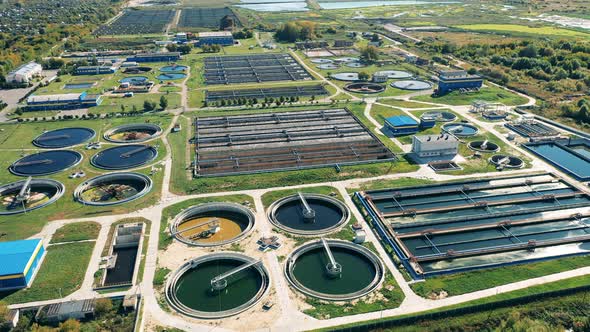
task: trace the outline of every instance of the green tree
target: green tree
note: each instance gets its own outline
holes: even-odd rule
[[[95,313],[99,316],[101,316],[108,313],[112,310],[113,306],[111,299],[107,298],[102,298],[97,300],[96,299],[95,308]]]
[[[64,322],[60,323],[58,329],[59,332],[79,332],[81,328],[81,323],[78,321],[74,319],[69,319]]]
[[[155,102],[152,102],[148,100],[145,100],[143,104],[143,108],[145,112],[149,112],[154,110],[156,107],[156,106]]]
[[[370,77],[371,76],[367,73],[368,72],[362,71],[358,73],[358,76],[359,80],[364,81],[368,81]]]
[[[159,102],[160,107],[162,110],[166,110],[168,106],[168,99],[163,95],[162,95]]]
[[[367,46],[362,48],[361,49],[360,54],[360,58],[364,61],[369,63],[373,63],[379,59],[379,52],[377,47],[370,45]]]

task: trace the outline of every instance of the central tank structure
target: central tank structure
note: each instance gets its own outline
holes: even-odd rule
[[[15,182],[0,186],[0,215],[7,215],[23,213],[27,212],[47,206],[55,202],[63,195],[65,188],[63,184],[57,181],[49,179],[38,179],[28,178],[28,179]]]
[[[138,124],[127,124],[116,127],[106,131],[103,136],[105,140],[116,143],[134,143],[143,142],[149,140],[158,136],[162,133],[162,128],[158,125],[146,123],[140,123]]]
[[[497,144],[486,140],[484,141],[473,141],[468,143],[468,147],[472,150],[479,152],[486,153],[498,152],[501,148]]]
[[[345,85],[344,89],[350,92],[366,94],[376,94],[385,91],[385,86],[376,83],[368,82],[358,82],[354,83],[350,83],[346,85]]]
[[[464,137],[475,136],[479,131],[477,127],[471,124],[459,122],[454,122],[445,124],[441,127],[443,131],[447,133],[452,134],[458,137]]]
[[[65,128],[47,131],[36,137],[33,141],[34,145],[41,148],[52,149],[63,148],[81,144],[95,137],[95,131],[89,128],[72,127],[70,128]]]
[[[142,166],[156,159],[157,155],[157,150],[153,147],[148,145],[132,144],[119,146],[106,149],[94,155],[91,160],[92,165],[98,168],[109,170],[117,170],[128,169]]]
[[[349,221],[350,217],[349,211],[345,204],[339,200],[326,195],[303,193],[300,192],[294,195],[288,196],[278,200],[271,205],[268,210],[268,217],[272,224],[281,229],[287,232],[300,235],[319,235],[328,233],[338,229]]]
[[[327,240],[323,238],[321,240],[307,243],[298,248],[287,258],[284,272],[287,279],[294,288],[307,295],[324,300],[335,301],[343,301],[350,300],[364,296],[376,289],[384,281],[385,270],[382,261],[371,251],[363,246],[340,240]]]
[[[431,118],[438,122],[450,122],[454,121],[458,118],[457,117],[454,113],[443,111],[430,111],[422,114],[421,118]]]
[[[178,240],[186,244],[194,246],[207,247],[229,244],[237,241],[243,238],[252,230],[255,220],[254,214],[248,209],[238,204],[232,203],[207,203],[193,206],[178,214],[170,226],[170,233]]]
[[[79,202],[85,205],[96,206],[108,206],[126,203],[144,196],[152,189],[152,180],[144,174],[128,172],[121,172],[119,173],[111,173],[98,176],[84,182],[77,187],[74,192],[74,198]]]
[[[33,154],[24,157],[15,162],[9,167],[9,171],[14,174],[20,176],[39,176],[53,174],[60,172],[77,165],[82,161],[83,157],[79,152],[68,150],[52,150]]]
[[[174,272],[168,280],[166,287],[166,298],[171,307],[180,313],[191,317],[209,319],[215,319],[235,315],[250,308],[260,301],[267,293],[270,287],[270,278],[269,274],[261,261],[242,254],[231,252],[220,252],[199,257],[187,262]]]

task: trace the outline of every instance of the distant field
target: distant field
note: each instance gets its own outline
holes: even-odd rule
[[[510,33],[510,32],[536,35],[568,37],[575,37],[590,38],[590,34],[567,29],[551,27],[531,27],[522,25],[510,24],[474,24],[472,25],[459,25],[454,27],[462,29],[469,30],[484,31],[503,32]]]

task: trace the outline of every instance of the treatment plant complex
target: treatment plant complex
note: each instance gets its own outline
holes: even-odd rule
[[[590,133],[590,24],[578,1],[408,1],[86,0],[33,0],[15,4],[11,0],[0,3],[0,76],[0,331],[436,331],[590,331]]]

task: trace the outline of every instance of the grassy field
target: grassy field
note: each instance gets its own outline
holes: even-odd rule
[[[502,103],[506,105],[519,105],[527,103],[527,99],[498,87],[489,84],[487,87],[483,87],[479,92],[467,93],[463,94],[457,91],[441,96],[434,96],[426,95],[413,97],[412,100],[458,106],[459,105],[469,105],[473,102],[478,100],[492,102]]]
[[[182,127],[181,131],[177,133],[173,133],[168,136],[168,141],[171,147],[173,165],[171,173],[170,190],[176,194],[182,194],[184,191],[184,184],[192,179],[192,172],[187,169],[190,163],[187,159],[188,156],[192,147],[188,142],[190,137],[191,127],[190,121],[184,117],[179,117],[178,120]]]
[[[579,31],[562,28],[558,28],[550,26],[546,26],[532,27],[523,25],[509,24],[472,24],[470,25],[458,25],[454,27],[466,30],[498,32],[510,34],[523,35],[549,36],[560,37],[585,38],[590,38],[590,34],[584,33]]]
[[[245,195],[227,195],[229,196],[207,197],[206,198],[190,199],[165,208],[162,212],[162,216],[160,228],[159,244],[158,248],[164,251],[173,240],[167,231],[169,222],[179,213],[183,210],[192,206],[205,203],[218,202],[228,202],[240,204],[247,202],[252,206],[254,206],[254,202],[251,196]]]
[[[92,240],[97,238],[100,231],[101,225],[95,222],[81,222],[75,223],[67,224],[58,229],[53,235],[51,239],[50,243],[60,243],[67,242],[88,240]]]
[[[8,293],[0,293],[0,300],[10,304],[55,299],[67,296],[75,291],[81,286],[95,243],[93,242],[84,242],[82,243],[76,243],[55,245],[47,248],[46,256],[30,288],[20,290]]]
[[[168,101],[168,109],[176,109],[181,107],[181,96],[177,93],[167,92],[165,93],[153,93],[135,94],[133,97],[127,98],[120,95],[113,97],[108,96],[103,98],[102,104],[98,106],[89,109],[89,113],[123,113],[132,111],[134,106],[138,110],[142,110],[145,101],[155,102],[158,106],[159,110],[159,102],[162,96],[166,97]],[[120,107],[124,107],[125,111]]]
[[[432,107],[432,105],[416,102],[402,100],[392,99],[379,99],[379,103],[381,103],[389,105],[396,107],[405,108],[425,108]]]
[[[561,272],[572,270],[590,265],[590,256],[577,256],[543,262],[494,268],[429,278],[424,282],[415,283],[411,285],[412,289],[420,296],[427,297],[434,293],[438,293],[442,290],[446,291],[450,296],[464,294],[501,285]]]

